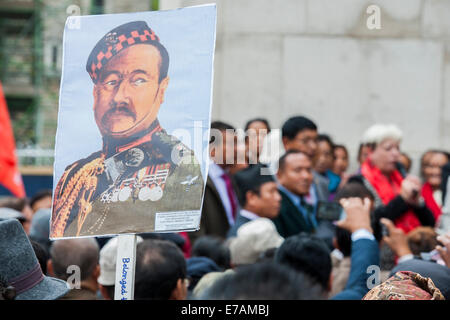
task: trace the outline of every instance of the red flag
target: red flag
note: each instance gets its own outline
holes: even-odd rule
[[[21,175],[18,169],[18,164],[15,152],[15,142],[8,110],[1,83],[0,84],[0,183],[16,196],[19,197],[25,197],[25,190]]]

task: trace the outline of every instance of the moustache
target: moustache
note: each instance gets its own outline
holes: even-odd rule
[[[132,108],[130,108],[129,104],[123,103],[122,103],[118,105],[116,104],[111,104],[111,108],[104,114],[101,120],[101,121],[103,125],[107,125],[110,120],[110,119],[114,114],[119,113],[125,116],[127,116],[132,117],[135,122],[136,120],[136,115]]]

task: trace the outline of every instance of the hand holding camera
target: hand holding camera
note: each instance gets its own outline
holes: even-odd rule
[[[345,198],[340,200],[340,203],[344,210],[346,214],[345,219],[337,222],[337,226],[338,226],[351,232],[352,233],[360,229],[365,229],[372,233],[373,233],[372,226],[371,228],[370,213],[371,201],[367,198],[364,199],[364,203],[361,198]]]
[[[421,184],[419,178],[409,175],[402,181],[400,195],[404,200],[406,202],[411,205],[415,205],[415,206],[419,205],[419,192],[421,189]]]
[[[396,228],[394,224],[391,220],[385,218],[381,218],[380,221],[381,224],[384,225],[387,230],[387,234],[383,231],[383,240],[394,252],[398,257],[401,257],[408,254],[412,254],[411,250],[410,250],[406,234],[400,228]]]

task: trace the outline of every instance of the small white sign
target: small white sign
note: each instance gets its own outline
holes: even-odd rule
[[[122,234],[118,236],[118,245],[116,263],[116,270],[115,293],[114,300],[134,300],[135,265],[136,263],[136,249],[137,239],[135,234]]]
[[[184,211],[162,212],[156,213],[155,222],[155,231],[172,231],[179,230],[196,229],[199,227],[200,221],[201,211],[196,210],[192,211]]]

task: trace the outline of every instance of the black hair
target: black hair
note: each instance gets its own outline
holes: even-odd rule
[[[349,257],[351,254],[351,244],[352,246],[351,234],[349,231],[340,227],[336,226],[335,231],[335,235],[338,246],[339,251],[342,253],[344,257]]]
[[[374,149],[374,146],[372,144],[368,144],[360,143],[358,149],[357,156],[357,160],[359,163],[362,153],[363,147],[368,146],[373,149]]]
[[[285,137],[290,140],[296,139],[295,138],[299,132],[309,129],[310,130],[316,130],[317,132],[317,127],[315,123],[309,119],[305,117],[301,116],[290,117],[283,125],[282,128],[282,137]]]
[[[205,257],[209,258],[215,262],[218,266],[224,270],[230,268],[230,251],[228,247],[224,245],[224,240],[218,237],[212,236],[201,236],[194,242],[191,251],[191,257]]]
[[[211,129],[215,129],[220,131],[231,130],[235,130],[235,128],[231,125],[227,123],[220,121],[213,121],[211,124]]]
[[[295,149],[291,149],[287,151],[280,157],[279,161],[279,165],[278,170],[281,171],[284,169],[286,163],[286,159],[289,155],[294,154],[302,154],[309,159],[310,159],[308,155],[307,155],[303,152]]]
[[[35,194],[31,199],[30,202],[30,206],[33,207],[33,206],[36,202],[45,198],[48,197],[52,198],[52,190],[48,189],[44,189],[46,190],[41,190],[36,193]]]
[[[288,267],[274,263],[255,263],[255,264],[244,266],[237,268],[235,273],[225,275],[200,295],[200,299],[205,300],[313,300],[324,299],[324,293],[321,287],[309,278],[308,275],[296,272]]]
[[[346,147],[344,145],[340,144],[335,144],[334,146],[334,150],[339,149],[345,150],[343,151],[346,153],[347,159],[349,156],[348,151]]]
[[[27,198],[18,198],[11,196],[8,196],[0,198],[0,207],[4,207],[8,208],[13,209],[20,212],[28,205],[29,205],[29,202]]]
[[[335,145],[330,136],[326,134],[319,134],[317,137],[317,141],[320,142],[324,141],[328,143],[331,149],[331,151],[333,154],[333,159],[334,157],[334,153]]]
[[[293,268],[294,270],[303,272],[307,274],[321,285],[325,291],[328,287],[332,267],[330,251],[325,241],[317,237],[302,232],[300,234],[288,237],[278,249],[275,255],[275,261]]]
[[[239,202],[242,208],[243,206],[244,208],[247,203],[247,192],[250,192],[257,195],[258,196],[260,196],[260,192],[261,188],[264,183],[256,186],[253,186],[245,191],[245,192],[240,191],[242,190],[237,190],[237,195]]]
[[[350,178],[348,182],[342,187],[338,191],[333,201],[338,203],[342,198],[356,197],[361,199],[368,198],[373,202],[375,201],[375,197],[373,193],[364,185],[362,176],[357,175]],[[374,212],[371,212],[371,226],[373,230],[376,240],[380,241],[382,237],[381,230],[381,226],[378,218],[374,214]],[[340,247],[339,239],[337,239]],[[341,232],[344,233],[344,231]],[[345,248],[342,249],[345,250]]]
[[[214,121],[211,123],[210,142],[208,143],[211,143],[215,141],[216,140],[212,139],[216,137],[212,134],[214,130],[217,131],[223,131],[221,132],[228,130],[235,130],[235,128],[231,125],[227,123],[220,121]]]
[[[267,128],[268,133],[270,133],[271,129],[268,120],[267,120],[263,118],[256,118],[249,120],[246,124],[244,129],[245,133],[249,128],[250,125],[255,122],[260,122],[264,123],[264,124]]]
[[[367,187],[364,186],[364,184],[358,182],[353,179],[352,179],[339,189],[339,190],[336,194],[334,201],[339,203],[340,200],[344,198],[355,197],[362,199],[366,198],[366,197],[373,201],[375,200],[374,196]]]
[[[185,240],[180,234],[176,233],[159,233],[151,232],[149,233],[143,233],[139,234],[143,239],[144,240],[151,239],[156,240],[154,239],[161,240],[166,240],[171,242],[175,244],[179,248],[182,250],[186,242]]]
[[[236,184],[237,188],[236,192],[238,197],[239,202],[242,207],[245,207],[247,200],[247,193],[250,192],[258,196],[259,198],[261,187],[268,182],[276,182],[275,178],[271,175],[261,175],[261,170],[269,168],[264,164],[255,164],[244,169],[238,172],[234,176],[234,180]]]
[[[405,168],[406,172],[409,172],[411,168],[412,164],[412,160],[406,153],[402,152],[401,151],[401,155],[405,157],[406,158],[408,162],[408,166],[406,167]]]
[[[92,276],[93,273],[99,263],[99,247],[97,241],[92,238],[75,238],[73,239],[61,239],[53,242],[50,251],[50,258],[52,261],[53,271],[56,277],[62,280],[66,280],[70,276],[67,272],[69,266],[74,265],[78,266],[80,270],[80,280],[82,281],[87,279]]]
[[[164,300],[168,300],[176,287],[179,279],[185,280],[187,273],[186,262],[182,252],[176,245],[169,241],[163,240],[149,239],[142,242],[137,245],[136,254],[135,294],[135,299]]]
[[[49,253],[46,251],[44,247],[37,242],[34,241],[30,239],[31,244],[35,254],[41,267],[42,272],[45,276],[47,273],[47,263],[50,257],[49,258]]]

